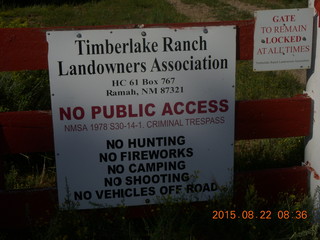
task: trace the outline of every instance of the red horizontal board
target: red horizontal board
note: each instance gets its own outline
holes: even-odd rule
[[[73,30],[96,29],[129,29],[139,27],[136,25],[127,25],[111,26],[106,26],[71,27],[34,28],[12,28],[0,29],[0,71],[29,70],[33,70],[48,69],[47,57],[48,51],[48,45],[46,41],[46,31],[57,30]],[[196,26],[210,26],[233,25],[237,25],[237,59],[247,60],[248,59],[252,59],[254,21],[252,20],[246,21],[222,22],[192,23],[166,24],[152,24],[144,25],[144,28],[165,27],[176,28],[180,28]]]
[[[243,101],[236,102],[235,135],[236,140],[247,139],[276,138],[307,136],[310,134],[310,130],[312,105],[312,101],[307,95],[300,95],[292,98],[278,99]]]
[[[36,224],[40,221],[42,223],[53,217],[58,203],[56,189],[36,189],[32,190],[19,190],[7,192],[0,192],[0,228],[20,228]],[[293,167],[291,168],[273,169],[245,172],[235,174],[235,202],[237,207],[241,206],[245,196],[246,188],[249,184],[254,184],[257,191],[258,196],[262,197],[270,202],[278,199],[278,193],[291,192],[297,194],[307,194],[308,184],[308,172],[306,167]],[[128,214],[132,217],[139,217],[147,211],[143,211],[143,207],[131,207]]]
[[[235,134],[235,140],[248,139],[274,138],[304,136],[308,136],[310,132],[311,100],[308,96],[303,95],[292,98],[282,99],[256,100],[252,101],[240,101],[236,103]],[[18,112],[0,113],[0,153],[41,152],[50,151],[54,151],[53,138],[53,134],[51,112],[47,111],[29,111],[27,112]]]
[[[53,136],[52,117],[50,111],[29,111],[25,112],[16,112],[0,113],[0,153],[12,153],[45,152],[49,152],[54,150],[53,140]]]

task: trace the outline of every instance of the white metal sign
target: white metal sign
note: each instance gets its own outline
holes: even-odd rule
[[[61,205],[67,199],[78,202],[80,209],[92,208],[97,206],[138,205],[157,202],[159,197],[170,195],[190,198],[196,195],[199,200],[205,200],[219,192],[219,187],[230,183],[233,173],[234,113],[236,30],[232,25],[222,27],[198,27],[179,29],[160,28],[154,29],[59,31],[46,32],[49,45],[49,65],[56,158],[59,201]]]
[[[311,64],[312,41],[313,21],[313,9],[306,8],[304,9],[293,9],[277,10],[259,11],[255,12],[254,52],[253,63],[253,67],[255,71],[283,70],[294,69],[305,69],[310,68]]]

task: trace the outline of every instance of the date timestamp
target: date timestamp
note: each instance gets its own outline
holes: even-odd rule
[[[305,210],[298,210],[294,211],[284,210],[279,210],[274,212],[270,210],[263,210],[259,211],[247,210],[240,211],[232,210],[216,210],[212,211],[212,219],[215,220],[232,219],[230,220],[239,219],[250,220],[255,219],[266,220],[270,220],[274,218],[282,220],[294,219],[299,220],[304,220],[308,218],[308,212]]]

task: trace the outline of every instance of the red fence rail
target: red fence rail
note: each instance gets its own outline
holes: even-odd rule
[[[70,30],[99,29],[116,29],[114,28],[122,29],[124,28],[129,29],[139,27],[136,25],[114,26],[109,25],[105,26],[76,27],[52,28],[24,28],[16,29],[12,28],[4,29],[0,29],[0,71],[32,70],[48,69],[47,55],[48,47],[46,40],[46,31],[51,30]],[[165,24],[153,24],[143,25],[147,28],[161,27],[180,28],[196,26],[210,26],[233,25],[237,25],[237,59],[246,60],[252,59],[254,20],[249,20],[247,21],[227,22],[193,23]]]
[[[4,187],[3,155],[8,154],[38,152],[50,152],[54,151],[51,111],[29,111],[27,112],[16,112],[0,113],[0,228],[14,227],[15,228],[29,225],[42,218],[51,216],[57,206],[57,189],[41,189],[6,191]],[[312,100],[307,95],[301,95],[292,98],[248,101],[240,101],[236,103],[235,140],[248,139],[275,138],[306,136],[310,134],[312,107]],[[131,28],[136,28],[134,24],[124,26],[107,26],[64,28],[36,28],[14,29],[0,29],[0,71],[30,70],[48,69],[47,52],[48,48],[45,34],[47,30],[86,29]],[[308,189],[308,173],[306,167],[295,167],[285,169],[265,170],[235,174],[235,181],[241,181],[249,177],[253,179],[259,192],[266,197],[275,197],[278,192],[283,192],[293,188],[298,189],[306,193]],[[161,27],[180,28],[194,26],[200,26],[237,25],[237,60],[252,60],[254,21],[249,21],[226,22],[147,25],[143,27]]]

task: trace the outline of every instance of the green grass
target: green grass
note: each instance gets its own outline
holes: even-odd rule
[[[178,14],[174,8],[167,2],[163,0],[151,0],[147,1],[141,0],[105,0],[103,1],[94,1],[76,5],[65,4],[63,5],[36,5],[29,7],[19,8],[15,8],[1,12],[0,18],[4,23],[2,24],[10,26],[12,21],[16,21],[17,17],[25,24],[30,27],[70,26],[84,26],[107,25],[138,24],[160,23],[179,22],[184,22],[188,20],[185,16]]]
[[[41,110],[47,110],[51,108],[50,95],[49,80],[48,75],[48,71],[23,71],[19,72],[8,72],[0,74],[0,108],[2,107],[3,110],[12,111]]]
[[[235,158],[234,167],[236,171],[254,170],[261,169],[276,168],[280,168],[296,166],[300,166],[304,159],[304,141],[303,137],[299,137],[295,138],[266,139],[252,140],[247,140],[237,141],[235,145]]]
[[[292,97],[299,94],[303,93],[304,88],[303,84],[299,82],[299,80],[288,71],[275,71],[257,72],[253,72],[252,61],[238,61],[237,65],[236,80],[236,99],[239,100],[269,99],[276,98],[283,98]]]
[[[229,21],[240,20],[251,19],[253,18],[253,14],[247,11],[239,10],[235,7],[226,3],[222,0],[213,0],[215,1],[207,0],[182,0],[182,2],[189,4],[203,3],[212,8],[213,8],[212,13],[214,17],[218,20],[223,21]]]
[[[5,186],[7,190],[16,189],[41,188],[52,187],[56,187],[56,178],[55,163],[53,154],[47,153],[35,153],[33,154],[20,154],[7,156],[5,161],[4,166],[6,170],[5,179]]]

